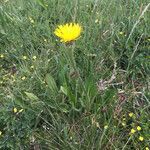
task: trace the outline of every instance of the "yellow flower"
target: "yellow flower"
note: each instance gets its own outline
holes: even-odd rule
[[[35,67],[33,65],[29,68],[33,69]]]
[[[137,130],[140,131],[141,129],[141,127],[139,126],[137,126]]]
[[[25,80],[27,78],[24,76],[20,79]]]
[[[0,58],[4,58],[4,55],[2,54],[1,53]]]
[[[99,128],[100,128],[100,126],[98,122],[96,122],[96,127]]]
[[[133,117],[134,114],[131,112],[129,114],[130,117]]]
[[[23,56],[23,59],[26,60],[27,58],[27,56]]]
[[[17,108],[14,108],[13,111],[15,114],[17,112]]]
[[[105,124],[104,129],[108,129],[108,125],[106,125]]]
[[[148,146],[147,148],[146,146],[145,150],[149,150]]]
[[[125,33],[121,31],[121,32],[118,33],[121,35],[123,35]]]
[[[34,23],[34,21],[30,16],[29,18],[30,22],[33,23]]]
[[[33,58],[35,61],[37,57],[35,56],[33,56]]]
[[[77,22],[77,24],[75,23],[68,23],[64,25],[59,25],[54,32],[54,34],[60,38],[61,40],[61,42],[70,42],[75,40],[80,36],[82,28],[81,27]]]
[[[47,39],[44,39],[44,42],[47,42]]]
[[[0,131],[0,137],[2,135],[2,131]]]
[[[139,138],[140,141],[143,141],[144,139],[141,135]]]
[[[137,131],[135,129],[131,129],[130,133],[133,134]]]
[[[126,126],[126,123],[124,122],[122,122],[122,126]]]
[[[123,118],[123,121],[127,120],[125,119],[127,118]]]
[[[97,20],[96,18],[95,23],[98,23],[98,19]]]

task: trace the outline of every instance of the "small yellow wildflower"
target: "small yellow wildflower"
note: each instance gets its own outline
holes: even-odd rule
[[[144,139],[141,135],[139,138],[140,141],[143,141]]]
[[[60,38],[61,40],[61,42],[70,42],[75,40],[80,36],[82,28],[81,27],[78,23],[68,23],[64,25],[59,25],[54,32],[54,34]]]
[[[0,137],[2,135],[2,131],[0,131]]]
[[[24,76],[20,79],[25,80],[27,78]]]
[[[35,61],[37,57],[35,56],[33,56],[33,58]]]
[[[145,150],[149,150],[148,146],[147,148],[146,146]]]
[[[131,129],[130,133],[133,134],[137,131],[135,129]]]
[[[44,39],[44,42],[47,42],[47,39]]]
[[[27,56],[23,56],[23,59],[26,60],[27,58]]]
[[[127,120],[125,119],[127,118],[123,118],[123,121]]]
[[[134,114],[131,112],[129,113],[129,117],[133,117]]]
[[[104,129],[108,129],[108,125],[106,125],[105,124]]]
[[[30,16],[29,18],[30,22],[33,23],[34,23],[34,21]]]
[[[125,33],[121,31],[121,32],[118,33],[121,35],[123,35]]]
[[[35,67],[33,65],[29,68],[33,69]]]
[[[126,123],[124,122],[122,122],[122,126],[126,126]]]
[[[0,58],[4,58],[4,55],[2,54],[1,53]]]
[[[96,127],[99,128],[100,128],[100,126],[98,122],[96,122]]]
[[[44,82],[43,80],[42,84],[46,84],[45,80]]]
[[[98,19],[97,20],[96,18],[95,23],[98,23]]]
[[[140,131],[141,129],[141,127],[139,126],[137,126],[137,130]]]
[[[13,111],[15,114],[17,112],[17,108],[14,108]]]

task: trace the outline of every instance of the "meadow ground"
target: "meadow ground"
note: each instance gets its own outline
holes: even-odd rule
[[[150,85],[149,79],[150,69],[150,3],[146,0],[1,0],[0,3],[0,102],[0,149],[3,150],[73,150],[150,150],[150,126],[149,122],[150,118],[150,95],[149,91]],[[58,25],[70,22],[79,23],[82,28],[81,36],[75,41],[70,43],[62,43],[54,33]]]

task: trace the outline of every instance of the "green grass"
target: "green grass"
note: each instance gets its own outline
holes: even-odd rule
[[[5,150],[30,150],[28,149],[54,150],[143,150],[150,146],[149,117],[150,102],[149,101],[150,96],[149,92],[150,56],[150,3],[146,0],[61,0],[2,0],[0,6],[0,132],[0,149]],[[80,38],[72,45],[66,45],[60,42],[54,34],[54,31],[57,26],[68,22],[77,22],[82,26],[83,30]],[[135,129],[136,131],[132,136],[130,133],[131,129]],[[141,126],[142,130],[137,132],[137,126]],[[138,136],[142,136],[144,140],[140,141]],[[134,115],[132,117],[128,116],[131,111]],[[72,68],[72,58],[75,63]],[[72,51],[73,49],[73,57],[70,57]],[[17,107],[17,112],[12,111]]]

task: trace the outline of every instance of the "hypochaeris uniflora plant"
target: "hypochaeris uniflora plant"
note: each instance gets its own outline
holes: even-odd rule
[[[82,28],[81,27],[78,23],[68,23],[64,25],[60,25],[55,29],[54,34],[60,38],[61,42],[65,42],[65,43],[74,41],[75,40],[81,35]]]
[[[66,61],[73,70],[76,70],[76,64],[74,56],[74,51],[75,45],[71,43],[76,40],[80,37],[82,29],[82,27],[77,23],[67,23],[63,25],[57,25],[59,26],[55,29],[54,34],[58,37],[59,37],[61,42],[68,44],[72,44],[71,45],[70,47],[64,47],[65,51],[64,50],[64,55],[66,55],[65,58],[67,58]]]

